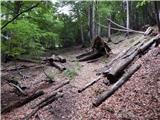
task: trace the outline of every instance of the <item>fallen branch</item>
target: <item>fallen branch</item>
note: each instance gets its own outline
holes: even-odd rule
[[[21,100],[11,104],[3,108],[2,107],[1,113],[8,112],[14,109],[15,108],[21,107],[22,106],[35,99],[44,94],[44,92],[43,91],[39,91],[39,92],[33,94]]]
[[[64,86],[65,85],[69,84],[70,82],[71,81],[67,80],[66,81],[62,83],[55,88],[54,87],[54,91]]]
[[[28,94],[24,92],[20,86],[13,83],[9,83],[9,85],[16,88],[22,95],[26,96]]]
[[[8,24],[15,20],[16,18],[22,14],[31,10],[39,5],[39,1],[38,3],[25,10],[24,10],[18,14],[9,21],[2,26],[1,29],[1,30],[5,28]]]
[[[127,31],[137,33],[144,34],[145,32],[133,30],[129,29],[130,30],[116,28],[111,27],[111,29],[118,31],[126,32]],[[100,26],[108,29],[108,26],[103,25],[99,23],[95,23],[99,25],[100,25]]]
[[[124,75],[111,87],[109,91],[107,91],[103,92],[100,96],[99,95],[94,103],[93,101],[93,106],[97,106],[96,107],[98,106],[103,102],[109,97],[113,94],[114,94],[115,91],[119,89],[117,88],[120,88],[132,75],[133,74],[139,69],[141,65],[139,64],[135,64],[131,66],[128,70],[129,71],[126,71]]]
[[[100,76],[94,80],[86,85],[82,88],[78,90],[78,93],[80,93],[85,90],[89,87],[91,86],[101,79],[102,76]]]

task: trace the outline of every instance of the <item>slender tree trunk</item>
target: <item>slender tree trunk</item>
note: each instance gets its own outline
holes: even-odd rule
[[[111,42],[111,23],[108,19],[108,42]],[[111,18],[111,14],[109,18],[110,20]]]
[[[101,27],[102,26],[98,25],[98,36],[102,35],[101,34]],[[101,22],[100,19],[100,14],[98,17],[99,24]]]
[[[155,11],[155,15],[158,28],[159,33],[160,31],[160,19],[159,16],[160,18],[160,14],[159,11],[160,13],[158,6],[158,1],[154,1]]]
[[[91,24],[92,28],[91,26],[92,35],[92,39],[96,38],[95,37],[95,5],[94,1],[92,1],[91,14],[92,12]]]
[[[130,1],[126,0],[126,8],[127,10],[126,11],[127,15],[126,13],[127,18],[126,19],[126,23],[127,31],[129,29],[129,2]],[[126,35],[128,36],[129,35],[129,31],[128,31],[127,32]]]
[[[81,34],[81,38],[82,46],[86,45],[85,44],[83,31],[82,21],[79,9],[78,7],[77,11],[79,22],[80,30]]]

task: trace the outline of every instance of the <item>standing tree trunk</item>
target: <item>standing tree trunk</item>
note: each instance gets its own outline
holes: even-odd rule
[[[95,20],[95,8],[94,1],[92,1],[90,5],[90,14],[89,12],[90,16],[89,14],[90,18],[90,22],[89,20],[90,24],[89,22],[90,28],[90,35],[91,39],[94,39],[95,35],[95,22],[94,24]]]
[[[101,27],[102,26],[98,25],[98,36],[101,36]],[[101,22],[100,19],[100,14],[98,17],[99,24]]]
[[[127,18],[126,19],[126,23],[127,31],[126,36],[130,35],[129,34],[129,2],[130,1],[126,0],[126,14],[127,12],[126,16]]]
[[[155,9],[155,15],[158,28],[159,33],[160,31],[160,17],[159,19],[160,15],[160,10],[158,8],[158,1],[154,1]]]
[[[82,5],[79,5],[77,11],[78,18],[79,20],[79,24],[80,28],[81,36],[82,47],[86,46],[85,45],[84,37],[83,30],[82,21],[80,12],[79,7],[80,6]]]
[[[111,42],[111,23],[109,19],[108,21],[108,42]],[[111,18],[111,14],[109,18],[110,20]]]

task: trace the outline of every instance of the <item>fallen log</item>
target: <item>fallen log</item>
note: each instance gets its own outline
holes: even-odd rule
[[[77,61],[83,62],[81,61],[86,61],[96,59],[101,57],[102,56],[104,55],[98,52],[95,53],[94,53],[90,55],[80,59]]]
[[[145,35],[149,35],[153,32],[153,28],[152,27],[148,27],[144,34]]]
[[[60,62],[63,63],[67,62],[65,61],[67,60],[63,57],[59,55],[56,57],[58,57]]]
[[[91,86],[101,79],[102,76],[100,76],[94,80],[86,85],[82,88],[78,90],[78,93],[80,93],[85,90],[89,87]]]
[[[25,117],[24,116],[23,120],[28,120],[38,111],[42,108],[50,104],[54,101],[58,99],[59,98],[63,97],[63,94],[59,94],[55,96],[49,96],[45,101],[40,104],[29,114]]]
[[[143,52],[147,49],[154,43],[159,43],[160,39],[160,34],[158,34],[158,35],[154,37],[143,45],[143,46],[140,47],[139,52]]]
[[[62,83],[55,88],[54,87],[54,91],[64,86],[65,85],[69,84],[70,82],[71,81],[67,80],[66,81]]]
[[[111,53],[111,49],[103,39],[99,36],[97,36],[94,40],[93,42],[92,49],[91,51],[86,53],[76,57],[79,58],[79,61],[86,61],[99,58],[100,57],[104,55],[107,55],[108,58],[110,51]]]
[[[43,62],[39,60],[35,60],[23,58],[17,58],[16,60],[21,62],[25,62],[36,63],[43,63]]]
[[[141,65],[139,64],[135,64],[131,66],[119,80],[107,91],[103,92],[102,94],[98,96],[96,100],[93,102],[93,106],[97,107],[98,106],[103,102],[109,97],[113,94],[114,94],[115,91],[119,89],[117,88],[120,88],[133,74],[139,69]]]
[[[95,62],[99,60],[99,58],[91,60],[90,60],[86,63],[91,63]]]
[[[1,113],[8,112],[9,112],[14,109],[22,106],[26,104],[35,99],[44,94],[44,92],[43,91],[39,91],[21,100],[11,104],[3,108],[2,107]]]
[[[130,64],[138,53],[138,51],[135,51],[133,54],[128,57],[124,59],[120,59],[119,62],[118,60],[116,64],[113,64],[111,68],[103,73],[111,83],[115,82],[124,72],[123,70]]]
[[[53,66],[59,70],[62,71],[66,70],[65,66],[57,62],[49,61],[51,66]]]
[[[147,42],[145,44],[144,41],[139,44],[134,48],[132,49],[121,57],[113,64],[105,71],[103,72],[104,76],[106,76],[111,83],[112,81],[117,79],[123,74],[123,70],[133,61],[135,57],[139,54],[139,55],[147,50],[152,44],[158,40],[159,40],[160,36],[160,35],[158,35],[156,36]]]
[[[79,59],[85,56],[90,55],[93,53],[93,50],[91,50],[89,51],[76,56],[77,59]]]
[[[65,63],[66,61],[67,60],[63,57],[59,55],[52,55],[51,57],[47,57],[41,60],[45,61],[54,62],[58,62]]]
[[[55,92],[45,98],[37,104],[32,107],[32,109],[33,109],[40,105],[46,101],[52,98],[53,96],[54,98],[57,94],[57,92]]]

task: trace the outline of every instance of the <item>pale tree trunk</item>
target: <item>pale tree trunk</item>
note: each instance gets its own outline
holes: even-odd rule
[[[95,35],[95,5],[94,1],[92,1],[91,12],[92,13],[91,20],[91,25],[92,27],[91,26],[92,35],[92,39],[94,39]]]
[[[79,21],[79,25],[81,34],[81,36],[82,48],[85,44],[83,31],[82,21],[79,9],[78,7],[77,12],[78,17]]]
[[[91,44],[92,35],[91,32],[91,4],[89,4],[88,11],[88,36]]]
[[[108,19],[108,42],[111,42],[111,23]],[[111,15],[110,14],[109,19],[111,19]]]
[[[102,35],[101,34],[101,27],[102,26],[98,25],[98,36]],[[98,17],[99,24],[101,22],[100,19],[100,14]]]
[[[129,2],[130,1],[126,0],[126,10],[127,8],[126,13],[127,13],[126,15],[127,19],[126,17],[126,23],[127,31],[129,29]],[[126,35],[128,36],[129,35],[129,31],[128,31],[127,32]]]

